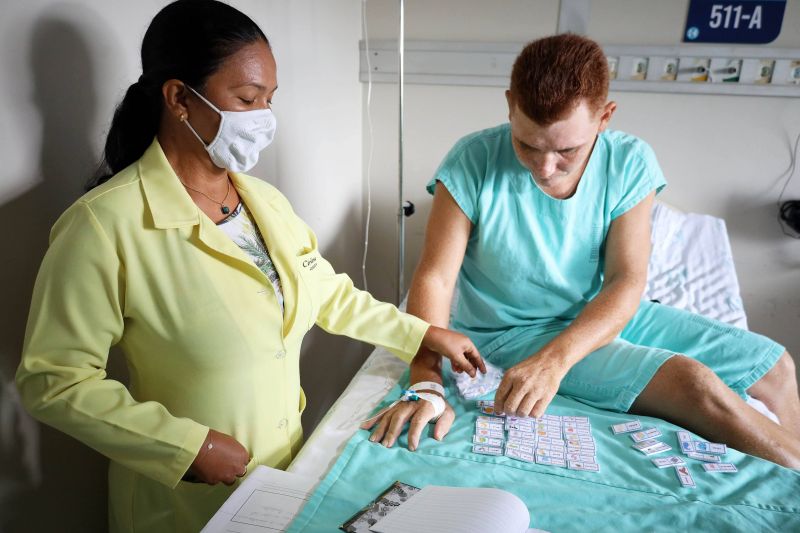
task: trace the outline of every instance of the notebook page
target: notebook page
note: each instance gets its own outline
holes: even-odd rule
[[[202,530],[201,533],[272,533],[286,531],[292,520],[309,498],[315,481],[304,476],[259,465],[243,481]]]
[[[373,526],[371,530],[377,533],[406,533],[410,531],[417,533],[437,533],[448,532],[471,533],[484,533],[488,531],[501,531],[511,533],[524,533],[529,529],[530,517],[527,507],[518,497],[504,490],[488,488],[426,486],[407,501]]]

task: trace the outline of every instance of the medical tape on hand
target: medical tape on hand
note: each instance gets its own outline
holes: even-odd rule
[[[434,415],[429,421],[429,423],[435,423],[444,411],[445,407],[445,402],[441,397],[433,393],[417,392],[410,389],[403,389],[401,398],[393,402],[388,406],[361,423],[367,423],[381,416],[399,403],[409,401],[417,401],[420,399],[427,401],[433,405],[434,409]]]
[[[433,405],[434,409],[434,415],[429,421],[429,423],[435,423],[440,417],[444,413],[445,407],[445,402],[443,398],[437,394],[431,393],[420,392],[416,394],[418,398],[427,401]]]

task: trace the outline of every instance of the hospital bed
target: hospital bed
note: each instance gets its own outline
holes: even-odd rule
[[[583,414],[590,417],[598,447],[608,451],[600,455],[601,473],[587,473],[520,463],[504,458],[487,458],[470,453],[470,423],[477,413],[472,402],[454,400],[455,392],[451,389],[450,400],[459,416],[453,429],[442,443],[422,442],[415,456],[403,448],[403,439],[390,451],[365,441],[368,432],[358,430],[359,423],[399,393],[398,381],[404,379],[408,366],[381,347],[374,350],[312,434],[288,469],[320,481],[312,498],[290,531],[334,530],[334,521],[370,501],[382,487],[397,479],[414,484],[415,479],[429,480],[431,469],[440,469],[436,484],[465,485],[508,485],[526,494],[535,487],[548,486],[547,490],[527,499],[534,527],[555,531],[581,529],[626,529],[625,522],[602,521],[609,516],[626,516],[638,528],[674,531],[676,527],[697,525],[699,521],[722,530],[738,530],[743,523],[756,525],[753,530],[800,530],[800,474],[734,451],[739,474],[704,476],[700,470],[697,490],[682,489],[674,475],[657,469],[607,429],[611,423],[635,418],[628,415],[601,411],[558,395],[551,406],[556,414]],[[682,213],[658,202],[653,209],[652,252],[644,298],[699,313],[746,329],[747,325],[724,221],[712,216]],[[679,428],[661,420],[639,417],[645,426],[661,427],[665,441],[675,448],[674,431]],[[472,467],[489,462],[494,465],[489,475]],[[763,404],[752,399],[752,405],[774,419]]]

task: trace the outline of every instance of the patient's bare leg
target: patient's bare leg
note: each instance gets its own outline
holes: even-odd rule
[[[748,394],[761,401],[778,417],[782,426],[800,439],[800,399],[794,361],[788,352],[784,352],[774,367],[748,390]]]
[[[800,441],[791,433],[751,408],[709,368],[693,359],[677,355],[665,362],[634,403],[631,412],[665,419],[690,430],[710,441],[724,443],[740,451],[757,456],[790,468],[800,469]]]

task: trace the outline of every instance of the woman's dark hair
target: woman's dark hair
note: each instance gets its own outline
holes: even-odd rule
[[[178,79],[201,91],[208,77],[220,67],[226,59],[248,44],[262,40],[269,46],[268,39],[255,22],[246,15],[232,7],[216,0],[178,0],[163,8],[153,19],[144,36],[141,50],[142,74],[138,81],[129,87],[121,103],[117,106],[106,141],[103,159],[95,175],[87,185],[87,189],[92,189],[141,157],[152,142],[159,128],[163,104],[161,89],[164,82],[170,79]]]

